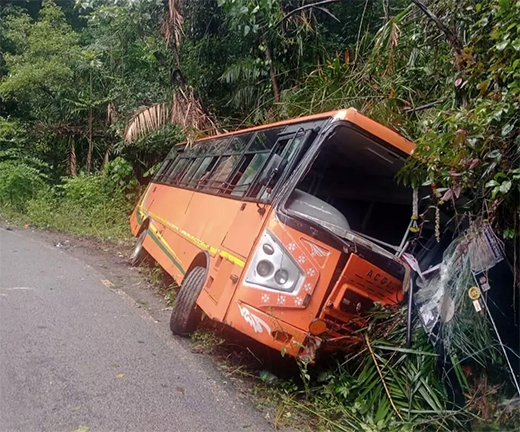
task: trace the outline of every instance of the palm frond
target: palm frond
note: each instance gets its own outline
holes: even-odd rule
[[[235,84],[240,81],[250,82],[254,82],[260,78],[261,76],[266,74],[258,64],[257,62],[250,58],[247,58],[230,65],[224,72],[219,79],[226,83]]]
[[[160,103],[147,107],[141,107],[134,114],[125,129],[124,136],[124,140],[126,144],[133,142],[151,132],[162,128],[168,124],[180,125],[188,141],[192,141],[202,133],[212,135],[218,133],[219,129],[216,122],[206,111],[199,100],[195,97],[193,89],[190,87],[183,89],[179,89],[174,93],[171,105],[166,103]]]
[[[132,142],[152,131],[163,127],[168,123],[170,116],[170,109],[167,103],[159,103],[148,107],[149,106],[141,107],[136,111],[127,125],[124,132],[124,140],[127,144]]]
[[[195,97],[193,89],[188,86],[185,90],[179,89],[173,94],[173,101],[171,109],[170,120],[172,124],[177,124],[181,126],[189,142],[196,138],[201,132],[211,135],[218,133],[219,129],[217,123],[207,112],[200,101]]]

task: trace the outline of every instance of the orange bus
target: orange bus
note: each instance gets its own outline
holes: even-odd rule
[[[395,182],[395,176],[414,147],[410,141],[350,108],[220,135],[174,147],[150,183],[131,216],[131,230],[138,240],[130,260],[135,266],[150,254],[181,286],[172,312],[170,327],[174,334],[186,335],[194,331],[205,313],[211,319],[224,323],[268,346],[311,362],[322,349],[347,349],[361,342],[355,331],[365,325],[364,313],[377,302],[383,305],[395,305],[403,299],[403,288],[409,279],[410,270],[397,258],[406,238],[412,211],[412,191]]]

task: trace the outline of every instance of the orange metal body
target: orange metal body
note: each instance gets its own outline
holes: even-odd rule
[[[346,312],[342,301],[347,291],[384,304],[394,304],[402,299],[402,282],[354,254],[350,256],[339,278],[333,281],[342,252],[282,223],[271,205],[264,205],[261,213],[255,202],[213,195],[151,182],[130,218],[132,233],[138,236],[143,222],[147,221],[149,233],[144,242],[144,247],[161,266],[180,284],[198,256],[205,254],[208,260],[208,276],[197,302],[208,317],[226,324],[266,345],[295,356],[307,356],[312,362],[317,348],[324,343],[323,337],[310,335],[309,325],[318,318],[328,323],[328,341],[356,343],[356,338],[350,334],[352,329],[363,322],[358,313]],[[303,271],[305,278],[300,290],[294,294],[253,288],[244,283],[245,272],[261,235],[267,229],[273,233]],[[413,144],[394,132],[360,114],[353,108],[303,119],[330,117],[350,122],[407,153],[413,150]],[[301,119],[279,123],[284,125]]]

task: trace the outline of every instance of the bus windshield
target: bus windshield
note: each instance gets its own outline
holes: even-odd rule
[[[343,238],[357,234],[395,253],[407,230],[412,210],[412,190],[396,183],[395,176],[404,164],[404,155],[390,146],[376,141],[366,134],[347,126],[339,126],[323,145],[320,153],[289,199],[286,208],[295,215],[311,220]]]

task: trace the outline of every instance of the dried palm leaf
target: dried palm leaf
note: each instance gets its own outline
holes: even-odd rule
[[[177,124],[181,126],[187,138],[189,143],[198,137],[202,133],[212,135],[218,133],[219,129],[216,122],[207,112],[199,100],[195,97],[193,89],[188,86],[185,90],[179,89],[174,93],[170,120],[172,124]]]
[[[148,107],[146,106],[140,108],[136,111],[127,125],[124,132],[124,140],[126,143],[130,143],[145,135],[151,131],[159,129],[168,124],[170,115],[170,109],[167,103],[159,103]]]
[[[180,45],[183,32],[184,19],[180,11],[180,6],[181,0],[168,0],[168,13],[162,25],[161,30],[167,44],[173,39],[176,49],[177,54],[180,49]]]
[[[125,143],[130,143],[153,131],[161,128],[169,124],[178,125],[182,127],[183,131],[189,143],[202,134],[211,135],[218,133],[219,129],[216,123],[203,107],[201,103],[194,95],[193,89],[188,86],[185,90],[179,89],[174,93],[171,106],[165,103],[156,104],[149,107],[143,107],[136,111],[127,125],[125,129],[124,136]]]

